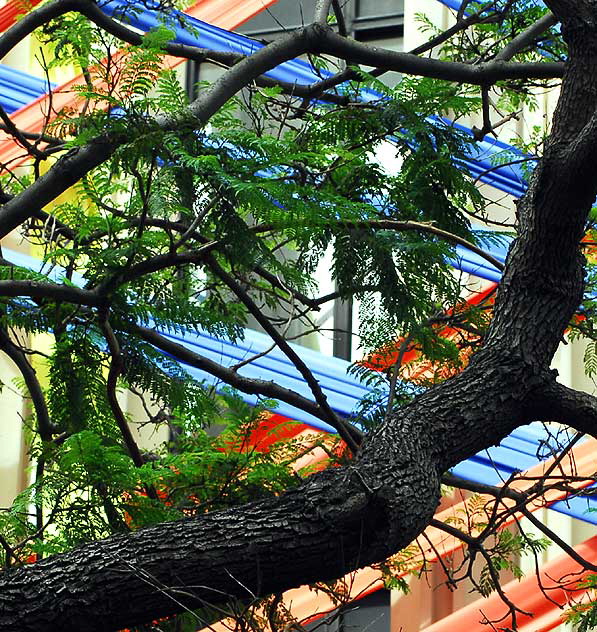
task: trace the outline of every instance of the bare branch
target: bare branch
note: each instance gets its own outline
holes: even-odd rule
[[[2,126],[7,132],[13,136],[18,143],[22,145],[29,154],[39,159],[43,159],[46,157],[44,152],[40,151],[36,146],[31,144],[28,139],[22,131],[18,129],[3,107],[0,105],[0,119],[3,123]]]
[[[100,325],[108,346],[110,354],[110,366],[106,384],[107,396],[111,409],[120,431],[130,456],[137,467],[143,466],[143,459],[139,449],[133,437],[126,418],[122,410],[118,401],[116,392],[118,379],[122,371],[123,365],[123,361],[118,341],[108,320],[108,310],[106,309],[101,316]]]
[[[0,282],[0,296],[11,297],[15,297],[24,296],[40,300],[47,299],[58,301],[63,301],[77,305],[84,305],[90,307],[100,307],[105,304],[105,300],[97,291],[83,289],[71,286],[26,280],[4,280]]]
[[[334,413],[330,407],[326,397],[314,376],[303,361],[266,317],[236,280],[230,275],[216,262],[214,258],[208,255],[205,260],[211,270],[229,287],[268,334],[280,349],[291,361],[305,380],[311,390],[318,405],[325,415],[325,420],[336,429],[355,455],[357,454],[360,438],[359,433],[355,433],[352,425],[348,424]]]
[[[45,441],[51,441],[52,437],[56,430],[51,421],[43,392],[35,371],[23,352],[16,344],[11,341],[7,333],[2,329],[0,329],[0,348],[14,363],[20,371],[29,392],[35,412],[38,427],[41,438]]]
[[[450,27],[437,35],[427,42],[411,50],[409,54],[420,55],[429,51],[445,42],[446,41],[456,34],[466,29],[470,26],[484,21],[482,15],[485,8],[484,6],[482,11],[475,12],[467,16],[465,16],[459,12],[456,22]]]
[[[188,365],[204,371],[230,385],[248,394],[254,394],[280,400],[308,413],[328,423],[330,420],[317,404],[294,391],[285,388],[271,381],[248,378],[209,359],[198,354],[150,329],[142,327],[135,327],[133,331],[149,343]],[[358,429],[353,428],[351,434],[362,436]]]
[[[550,11],[533,24],[513,38],[503,50],[498,53],[494,59],[496,61],[508,61],[518,53],[523,50],[532,43],[539,36],[558,22],[558,20]]]
[[[343,10],[340,4],[339,0],[332,0],[332,6],[337,22],[338,27],[338,31],[341,36],[347,36],[348,32]]]
[[[517,63],[496,60],[475,65],[458,62],[441,61],[433,58],[424,58],[408,53],[403,53],[366,45],[358,41],[342,37],[329,28],[325,29],[315,24],[311,29],[319,34],[312,45],[314,52],[332,55],[357,63],[415,75],[477,85],[490,85],[498,81],[512,79],[546,79],[563,77],[564,64],[555,62]]]

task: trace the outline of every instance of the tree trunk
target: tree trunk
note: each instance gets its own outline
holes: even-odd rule
[[[518,204],[520,232],[510,252],[487,343],[462,374],[425,393],[370,434],[353,465],[316,474],[300,487],[276,498],[192,519],[147,528],[126,536],[115,536],[4,574],[0,578],[0,630],[26,632],[112,630],[235,597],[245,599],[280,591],[306,583],[338,577],[352,570],[384,559],[409,544],[429,524],[438,503],[441,474],[465,458],[500,441],[515,428],[544,415],[559,415],[573,426],[596,433],[594,401],[584,396],[577,403],[573,393],[566,390],[565,405],[546,408],[544,398],[559,401],[558,388],[549,365],[564,331],[581,298],[583,289],[583,261],[578,248],[597,189],[592,160],[597,131],[597,25],[597,0],[569,3],[557,0],[548,3],[561,21],[571,51],[550,141],[527,194]]]

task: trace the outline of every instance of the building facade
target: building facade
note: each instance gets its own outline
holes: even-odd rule
[[[330,622],[313,622],[307,627],[328,631],[415,632],[428,629],[452,613],[460,610],[478,598],[465,590],[451,591],[445,584],[445,578],[440,565],[436,564],[421,577],[410,579],[410,595],[379,588],[371,592]],[[453,12],[436,0],[415,1],[411,0],[346,0],[347,28],[355,39],[395,50],[410,51],[426,40],[416,14],[423,12],[439,27],[446,28],[455,20]],[[6,386],[0,395],[5,416],[0,432],[0,506],[7,506],[28,481],[28,459],[21,418],[27,412],[27,405],[13,388]],[[314,10],[315,0],[279,0],[238,27],[240,33],[265,41],[271,40],[282,31],[295,28],[308,21]],[[344,360],[356,360],[357,345],[352,335],[356,328],[356,311],[349,301],[337,301],[330,312],[319,323],[322,327],[336,330],[334,336],[310,342],[316,349]],[[592,392],[595,385],[585,377],[583,369],[583,346],[580,341],[561,346],[554,364],[564,384]],[[546,125],[546,116],[554,109],[555,95],[547,92],[540,96],[540,109],[533,112],[526,110],[503,127],[502,136],[507,139],[510,135],[529,139],[535,125]],[[549,509],[539,511],[542,520],[574,546],[593,536],[593,526]],[[8,66],[43,79],[35,59],[39,44],[30,38],[11,53],[3,62]],[[514,199],[501,191],[484,184],[484,192],[495,201],[491,217],[500,221],[511,220],[514,212]],[[220,71],[216,66],[189,64],[179,69],[191,94],[198,81],[212,80]],[[0,357],[0,373],[3,384],[9,385],[19,374],[7,359]],[[2,244],[6,248],[35,257],[26,243],[13,235]],[[543,556],[543,563],[549,563],[558,553],[553,546]],[[125,396],[129,410],[134,414],[136,398]],[[531,574],[534,570],[530,559],[522,561],[522,566]],[[64,73],[51,78],[58,84],[69,78]],[[139,441],[154,442],[156,437],[140,437]],[[222,15],[226,13],[226,2],[222,0],[220,8]],[[399,75],[387,77],[389,82],[399,82]],[[42,346],[47,343],[41,338],[32,344]],[[459,553],[455,553],[449,563],[455,564]],[[446,506],[461,499],[446,500]],[[566,629],[562,626],[542,629]],[[470,128],[476,121],[468,120]],[[22,108],[16,108],[17,117]]]

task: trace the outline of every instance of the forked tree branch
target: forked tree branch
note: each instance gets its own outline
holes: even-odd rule
[[[496,60],[475,65],[459,62],[453,62],[421,57],[408,53],[402,53],[372,46],[338,35],[330,28],[323,28],[318,25],[312,25],[310,33],[314,52],[331,55],[359,64],[383,68],[387,71],[394,71],[420,76],[476,85],[490,85],[499,81],[522,79],[550,79],[563,77],[564,64],[557,62],[536,62],[519,63]]]
[[[0,328],[0,349],[12,360],[19,370],[28,389],[35,412],[37,424],[40,436],[43,441],[51,441],[56,429],[51,421],[43,392],[36,373],[34,369],[23,352],[10,338],[7,332]]]
[[[109,322],[108,315],[108,308],[102,310],[100,317],[99,324],[107,344],[110,358],[110,362],[106,385],[107,398],[114,417],[123,439],[128,452],[136,467],[141,467],[143,464],[143,459],[136,442],[133,436],[127,420],[118,401],[117,394],[117,384],[123,368],[123,360],[119,343]]]
[[[558,22],[557,18],[550,12],[548,12],[533,24],[515,37],[498,53],[494,59],[497,61],[508,61],[517,54],[533,43],[534,40]]]
[[[520,202],[522,231],[511,251],[486,343],[461,374],[427,391],[371,431],[351,465],[321,471],[285,494],[188,520],[166,523],[85,545],[76,550],[0,575],[0,628],[34,632],[120,629],[229,596],[265,595],[322,579],[322,567],[328,579],[364,565],[383,560],[411,542],[431,522],[438,503],[441,474],[463,459],[499,441],[517,427],[535,419],[533,407],[544,395],[550,363],[564,331],[582,296],[583,271],[577,245],[597,192],[597,183],[583,174],[561,179],[557,153],[570,142],[570,133],[586,124],[594,103],[579,109],[579,99],[585,106],[586,88],[597,86],[597,74],[592,54],[596,49],[595,0],[551,1],[562,17],[566,8],[574,11],[563,31],[575,39],[555,120],[550,147],[527,196]],[[500,78],[523,78],[525,71],[543,75],[562,70],[562,65],[494,63],[467,68],[383,51],[383,55],[316,25],[291,34],[247,60],[240,61],[193,104],[183,118],[159,123],[166,129],[203,124],[236,91],[277,63],[306,51],[327,52],[375,66],[391,64],[395,69],[453,80],[489,83]],[[29,188],[29,197],[17,196],[8,215],[0,214],[3,230],[14,227],[30,215],[25,201],[39,209],[61,188],[53,180],[64,166],[74,169],[77,180],[94,161],[104,160],[128,139],[104,138],[94,143],[104,154],[94,158],[91,148],[80,149]],[[173,603],[170,593],[155,586],[185,590],[184,603]],[[571,28],[584,19],[583,29]],[[156,578],[148,587],[146,577]],[[145,340],[155,334],[144,332]]]
[[[319,384],[310,370],[297,353],[271,323],[247,293],[234,278],[224,270],[212,256],[208,255],[205,261],[214,274],[222,280],[238,298],[280,349],[294,365],[309,387],[320,409],[325,416],[325,420],[336,429],[341,437],[356,456],[361,438],[361,433],[333,412]]]
[[[54,19],[69,12],[78,10],[87,4],[88,0],[54,0],[42,6],[36,8],[20,19],[12,26],[0,36],[0,59],[4,58],[14,47],[40,27]]]
[[[151,329],[143,327],[134,327],[132,331],[152,345],[188,365],[208,373],[247,394],[253,394],[282,401],[308,413],[328,423],[337,429],[337,421],[331,419],[323,411],[318,404],[294,391],[283,387],[272,381],[248,378],[209,359],[194,352]],[[350,434],[362,439],[362,434],[358,429],[353,427]]]
[[[512,513],[519,513],[526,518],[541,532],[559,546],[561,550],[577,562],[581,567],[597,573],[597,565],[581,556],[555,532],[537,518],[528,507],[528,503],[534,501],[534,494],[518,491],[509,486],[496,486],[467,480],[449,474],[444,476],[444,482],[449,485],[478,494],[485,494],[499,499],[507,498],[517,503],[512,509]]]

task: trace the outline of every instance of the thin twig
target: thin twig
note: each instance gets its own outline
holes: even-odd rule
[[[237,281],[221,267],[211,255],[206,255],[206,263],[209,267],[234,293],[282,351],[292,362],[307,383],[317,403],[325,414],[330,424],[335,428],[354,454],[357,452],[361,437],[359,432],[351,425],[346,422],[332,411],[326,397],[314,376],[303,361],[269,321]]]

